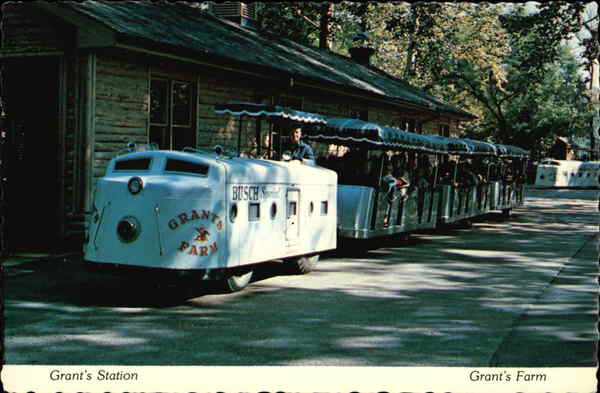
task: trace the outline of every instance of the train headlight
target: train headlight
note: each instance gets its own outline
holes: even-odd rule
[[[137,239],[141,231],[141,226],[139,222],[136,218],[131,216],[127,216],[120,220],[117,226],[117,234],[119,238],[122,242],[128,243],[132,242]]]
[[[131,178],[128,183],[128,189],[131,194],[135,195],[141,192],[144,186],[143,181],[141,178],[136,176]]]

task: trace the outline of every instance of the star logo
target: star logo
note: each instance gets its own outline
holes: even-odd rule
[[[208,241],[208,238],[210,234],[204,227],[199,227],[201,228],[196,228],[197,235],[194,240],[195,241],[204,242]]]

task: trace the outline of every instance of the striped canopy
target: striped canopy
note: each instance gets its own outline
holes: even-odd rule
[[[447,153],[447,145],[439,140],[432,139],[427,136],[396,129],[391,127],[383,126],[373,123],[356,119],[344,118],[327,118],[325,125],[313,125],[303,128],[303,135],[308,139],[313,141],[340,144],[346,145],[351,144],[367,144],[384,149],[393,149],[416,150],[433,153]]]
[[[529,157],[529,151],[523,149],[512,145],[494,144],[498,150],[498,156],[502,157],[511,158],[525,158]]]
[[[254,117],[260,117],[272,119],[276,119],[289,120],[295,122],[311,124],[324,124],[326,121],[325,116],[318,114],[300,111],[285,107],[276,105],[270,105],[245,102],[227,102],[229,103],[217,104],[215,106],[215,112],[219,114],[244,115]]]
[[[470,154],[470,149],[468,144],[465,140],[457,138],[453,138],[442,136],[431,135],[430,137],[444,143],[448,146],[448,154]]]
[[[495,144],[487,142],[475,140],[467,139],[460,139],[467,144],[470,150],[470,154],[473,155],[497,156],[499,150]]]

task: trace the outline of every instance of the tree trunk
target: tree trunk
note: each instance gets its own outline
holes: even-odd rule
[[[419,21],[415,11],[413,9],[412,14],[412,20],[414,28],[413,32],[410,34],[408,47],[406,53],[406,62],[403,74],[403,79],[410,81],[414,75],[414,71],[416,58],[416,45],[417,47],[416,37],[419,31]]]
[[[594,108],[594,114],[591,135],[591,151],[592,149],[591,159],[594,160],[598,159],[598,141],[600,137],[600,70],[599,61],[597,58],[591,60],[591,102]]]
[[[334,7],[334,3],[323,3],[321,8],[320,31],[319,47],[323,49],[332,50],[333,42],[332,26],[332,22]]]

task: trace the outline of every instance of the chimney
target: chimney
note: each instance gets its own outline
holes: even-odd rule
[[[363,32],[358,34],[353,38],[354,43],[354,47],[349,48],[349,52],[353,60],[357,62],[366,66],[370,66],[370,60],[375,51],[370,45],[369,41],[370,37],[368,33]]]
[[[367,47],[353,47],[348,49],[353,60],[361,64],[368,66],[370,65],[370,60],[371,56],[375,53],[375,49]]]
[[[256,11],[255,3],[248,3],[231,1],[229,2],[214,3],[213,8],[213,12],[217,17],[234,22],[243,27],[257,30]]]

